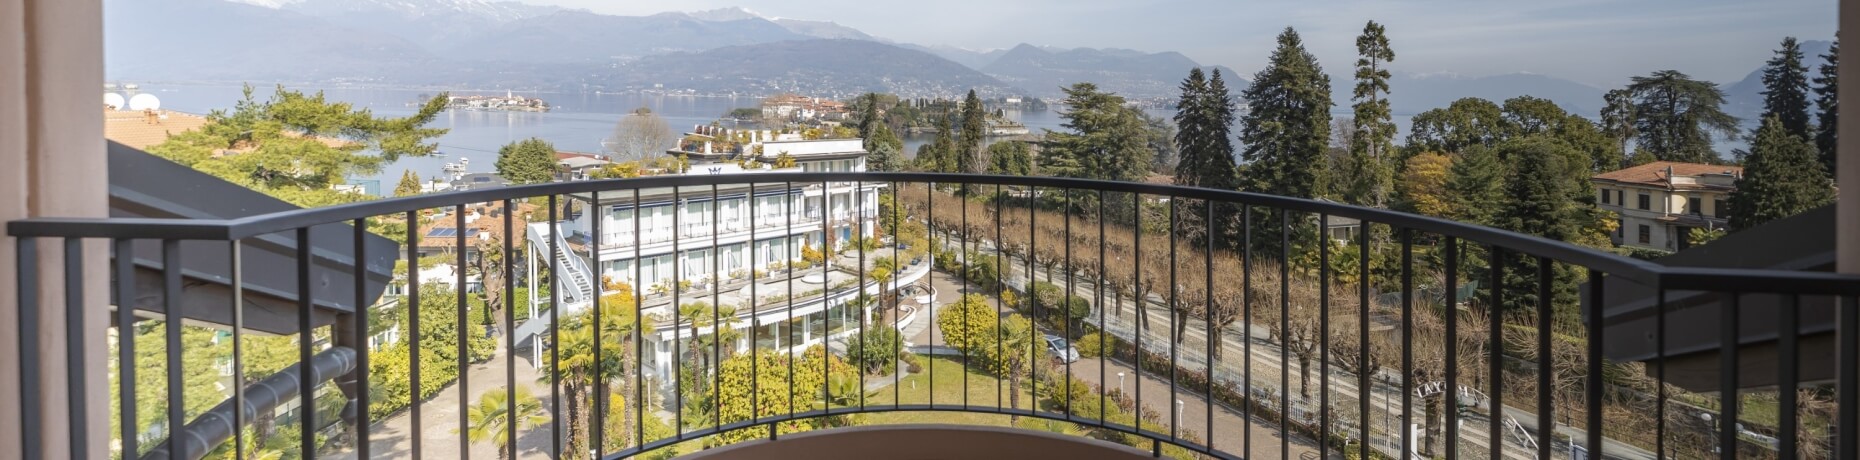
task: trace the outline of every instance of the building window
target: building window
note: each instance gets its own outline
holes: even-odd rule
[[[1651,196],[1648,194],[1638,194],[1638,209],[1645,210],[1650,210]]]
[[[1620,220],[1618,223],[1617,228],[1615,233],[1615,237],[1620,238],[1624,236],[1624,232],[1627,225],[1626,220]]]
[[[1638,225],[1638,242],[1641,244],[1650,244],[1651,238],[1651,227],[1647,225]]]
[[[1702,203],[1702,199],[1698,197],[1688,197],[1686,213],[1701,215],[1703,214]]]
[[[1718,199],[1714,199],[1713,206],[1714,207],[1712,215],[1717,218],[1725,218],[1728,210],[1728,205],[1724,200]]]
[[[1610,190],[1603,189],[1600,193],[1601,204],[1611,204],[1611,196],[1612,194]]]

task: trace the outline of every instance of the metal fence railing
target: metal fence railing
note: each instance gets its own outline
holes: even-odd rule
[[[1593,458],[1854,458],[1860,278],[1826,273],[1669,267],[1543,238],[1434,218],[1297,198],[1148,184],[1059,178],[907,173],[790,173],[674,176],[556,183],[398,198],[232,219],[48,218],[8,222],[7,233],[19,239],[20,305],[39,305],[41,280],[79,277],[85,240],[111,241],[111,292],[86,293],[69,281],[65,299],[108,295],[116,309],[109,337],[71,337],[68,357],[94,346],[110,348],[109,401],[42,401],[37,376],[66,364],[40,361],[39,343],[21,341],[23,401],[70,405],[79,427],[87,404],[111,404],[110,451],[121,458],[258,458],[268,451],[415,458],[499,454],[622,458],[665,449],[693,449],[862,422],[851,414],[897,413],[891,421],[941,423],[954,412],[983,413],[990,424],[1049,419],[1049,428],[1178,457],[1256,458],[1305,456],[1543,458],[1579,451]],[[602,231],[599,218],[572,249],[555,237],[534,257],[512,243],[512,213],[557,226],[563,200],[583,199],[609,206],[677,206],[690,197],[745,200],[738,229],[786,228],[786,232],[728,232],[717,216],[681,229],[669,246],[643,244],[641,228]],[[395,264],[417,264],[422,210],[502,202],[501,248],[453,236],[456,272],[437,280]],[[862,219],[809,215],[804,189],[856,183],[825,209],[874,209]],[[541,292],[565,269],[558,253],[581,258],[590,292],[566,296]],[[42,241],[63,242],[67,273],[35,272]],[[529,296],[544,298],[547,331],[518,337]],[[1320,227],[1334,216],[1362,221],[1350,240],[1336,240]],[[688,287],[689,273],[732,282],[727,289]],[[773,213],[757,191],[793,190]],[[629,250],[601,251],[611,234],[632,238]],[[645,286],[606,268],[673,281]],[[40,439],[26,421],[26,452]],[[1750,327],[1782,332],[1752,339]]]

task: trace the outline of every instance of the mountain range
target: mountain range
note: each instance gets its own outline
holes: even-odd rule
[[[1250,76],[1219,65],[1205,65],[1177,52],[1045,47],[1027,44],[996,50],[971,50],[936,44],[900,43],[833,22],[769,17],[741,8],[625,16],[508,1],[452,0],[105,0],[107,71],[113,79],[315,82],[337,81],[395,85],[505,87],[525,89],[622,91],[643,89],[748,94],[795,92],[824,96],[888,90],[912,97],[953,96],[974,87],[990,95],[1062,96],[1060,87],[1083,80],[1134,99],[1174,98],[1179,80],[1193,67],[1220,69],[1237,94]],[[1572,111],[1593,117],[1600,105],[1602,89],[1547,75],[1522,73],[1472,77],[1397,73],[1392,80],[1392,111],[1400,116],[1443,106],[1463,96],[1499,100],[1525,94],[1552,99]],[[1759,72],[1726,86],[1728,112],[1749,119],[1761,105]],[[1351,87],[1348,73],[1332,75],[1333,101],[1339,111],[1347,110]],[[1812,68],[1827,42],[1804,42]]]

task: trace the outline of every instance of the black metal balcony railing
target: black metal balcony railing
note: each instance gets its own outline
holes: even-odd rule
[[[879,284],[877,318],[860,313],[741,326],[744,351],[719,339],[672,334],[670,376],[648,377],[642,334],[623,324],[590,328],[593,368],[565,368],[569,316],[587,315],[587,323],[655,317],[692,330],[720,323],[720,307],[690,318],[683,307],[648,312],[640,303],[572,312],[551,295],[537,369],[544,387],[545,446],[525,447],[555,456],[579,445],[603,458],[622,458],[698,440],[712,444],[841,423],[851,414],[972,412],[1070,423],[1052,428],[1148,448],[1158,455],[1230,458],[1354,455],[1538,458],[1579,449],[1593,458],[1855,456],[1860,277],[1808,272],[1670,267],[1541,238],[1433,218],[1297,198],[1146,184],[1056,178],[902,173],[795,173],[778,175],[673,176],[547,184],[391,199],[227,220],[42,218],[9,222],[8,233],[19,238],[20,305],[39,305],[37,264],[40,239],[64,241],[67,309],[80,308],[84,295],[113,297],[115,338],[71,335],[67,357],[93,346],[115,347],[111,390],[119,401],[111,449],[128,456],[196,459],[220,449],[247,456],[255,445],[287,445],[310,459],[337,449],[372,455],[451,456],[471,451],[486,420],[525,427],[514,333],[502,336],[504,412],[483,417],[467,384],[473,361],[496,362],[468,348],[479,322],[516,331],[514,296],[496,297],[480,319],[468,316],[476,303],[458,291],[446,315],[423,318],[419,276],[406,280],[406,381],[383,382],[366,338],[382,319],[368,310],[367,272],[417,254],[370,254],[363,243],[378,220],[418,219],[422,210],[500,201],[506,205],[546,196],[548,222],[559,222],[557,198],[569,194],[633,194],[648,188],[677,187],[677,195],[713,195],[723,185],[782,187],[833,182],[887,183],[888,203],[876,220],[898,244],[825,256],[833,262],[791,270],[830,290],[834,279],[872,280],[879,257],[901,262],[924,250],[939,269],[912,288]],[[804,356],[764,349],[792,349],[801,329],[860,330],[838,348],[864,350],[868,329],[916,330],[881,307],[940,289],[964,295],[909,315],[930,334],[890,357]],[[197,370],[186,365],[183,319],[213,326],[232,338],[230,396],[190,394],[184,387]],[[20,341],[26,458],[42,451],[32,417],[46,404],[70,404],[73,427],[87,427],[85,398],[43,402],[37,375],[71,369],[74,395],[84,386],[80,363],[46,363],[36,341]],[[295,273],[294,307],[249,312],[243,295],[214,298],[183,295],[197,283],[224,283],[234,294],[250,291],[245,276],[278,271]],[[244,344],[255,316],[277,315],[296,336],[296,362],[252,375]],[[83,240],[114,241],[113,286],[110,293],[81,292]],[[796,276],[750,284],[742,309],[793,313]],[[457,422],[422,417],[422,401],[454,391],[422,388],[421,368],[456,374]],[[253,425],[294,401],[299,440],[277,440]],[[222,245],[226,278],[196,268],[181,243]],[[295,267],[242,264],[245,244],[292,249]],[[1667,375],[1668,361],[1716,354],[1714,375]],[[489,290],[514,291],[519,257],[501,257]],[[1358,219],[1361,226],[1347,242],[1311,228],[1333,217]],[[745,353],[752,377],[780,365],[786,376],[724,380]],[[937,392],[938,370],[960,373],[959,397]],[[400,440],[379,440],[376,428],[394,419],[411,425]],[[754,288],[786,283],[787,302],[763,302]],[[489,440],[513,458],[535,437],[503,435],[516,441]],[[431,423],[456,424],[456,439],[427,439]],[[406,411],[376,412],[391,392],[404,392]],[[447,347],[422,347],[422,336],[451,327]],[[345,283],[354,298],[335,303],[315,297]],[[147,393],[139,370],[160,369],[159,393]],[[139,327],[160,323],[158,344],[138,344]],[[332,246],[312,232],[345,232],[354,245]],[[421,353],[450,353],[457,361],[437,370]],[[331,265],[357,267],[348,280],[311,267]],[[551,279],[565,266],[548,256],[536,270]],[[993,326],[950,315],[980,307]],[[124,257],[150,242],[160,245],[155,259]],[[1444,300],[1468,283],[1479,283],[1470,301]],[[660,412],[672,413],[669,432],[652,432]],[[834,239],[843,230],[824,220],[818,230]],[[165,356],[138,356],[138,346],[158,346]],[[1831,328],[1804,327],[1803,319],[1835,321]],[[154,284],[136,282],[139,271],[160,274]],[[1704,381],[1725,392],[1690,394]],[[35,324],[37,309],[25,308],[20,323]],[[863,372],[889,361],[896,372]],[[1668,323],[1717,326],[1678,331]],[[1774,341],[1774,352],[1742,349]],[[162,413],[146,423],[145,402]],[[846,233],[867,234],[857,218]],[[1750,376],[1757,361],[1774,368]],[[1738,390],[1755,384],[1785,391]],[[1804,346],[1830,354],[1804,357]]]

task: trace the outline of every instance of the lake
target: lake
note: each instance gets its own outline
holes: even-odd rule
[[[385,167],[379,175],[353,179],[381,179],[383,193],[389,193],[404,170],[410,170],[424,178],[440,176],[443,165],[470,158],[472,172],[492,172],[497,148],[512,142],[534,137],[549,141],[562,151],[602,152],[602,140],[611,136],[614,125],[622,117],[643,106],[666,119],[673,130],[683,132],[698,124],[708,124],[732,109],[759,105],[759,97],[704,97],[625,94],[523,92],[519,94],[545,99],[554,109],[547,113],[450,110],[439,115],[430,126],[449,130],[437,139],[442,156],[405,157]],[[240,85],[143,84],[142,92],[157,94],[165,109],[201,114],[216,110],[230,110],[242,96]],[[322,89],[328,99],[352,104],[384,116],[405,116],[414,113],[409,104],[437,91],[337,87]],[[1061,130],[1060,111],[1007,112],[1008,116],[1038,132],[1042,129]],[[905,137],[907,156],[932,138],[926,135]],[[451,91],[455,95],[502,95],[502,91]],[[272,93],[271,86],[255,87],[255,97],[262,101]],[[1399,132],[1406,133],[1409,116],[1396,116]],[[1152,116],[1173,117],[1172,111],[1148,110]],[[312,92],[316,88],[292,87]]]

